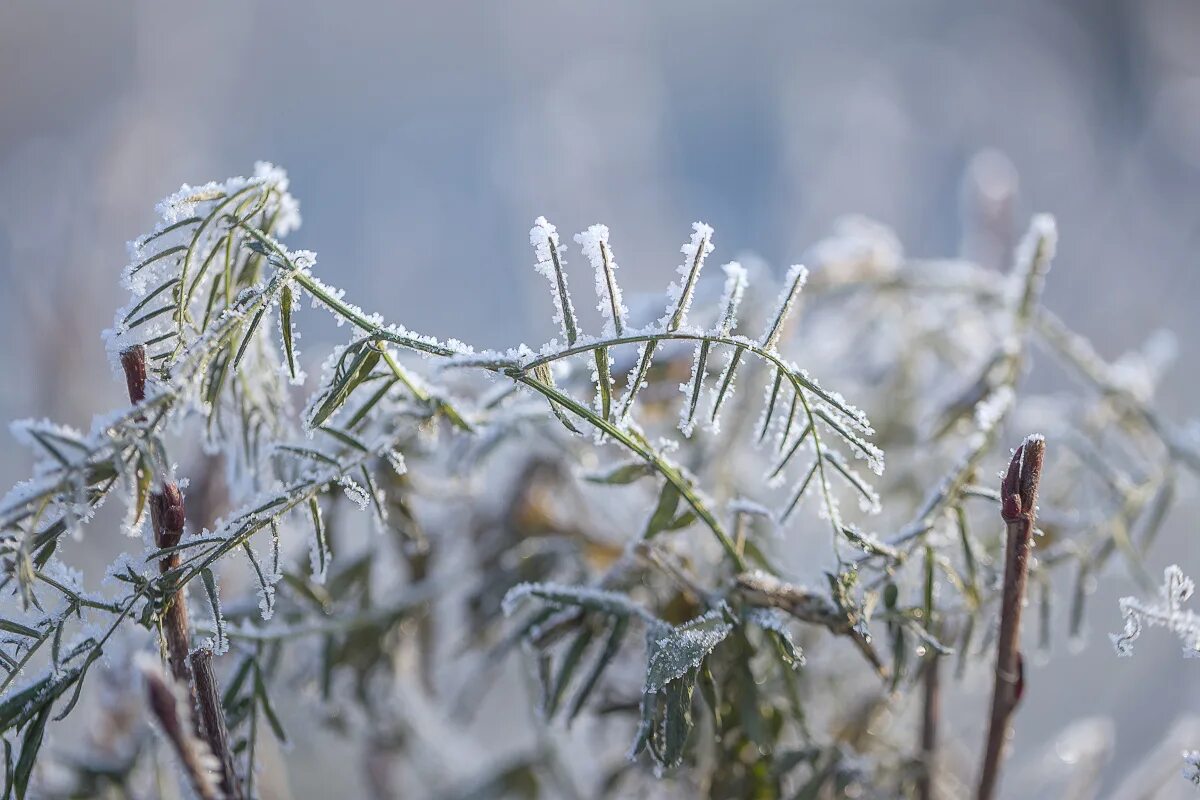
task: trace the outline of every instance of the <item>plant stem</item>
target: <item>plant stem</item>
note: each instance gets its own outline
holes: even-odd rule
[[[1010,721],[1021,696],[1021,655],[1019,651],[1020,624],[1036,510],[1037,495],[1046,444],[1040,436],[1031,436],[1015,451],[1001,486],[1002,507],[1001,514],[1007,529],[1005,568],[991,717],[977,796],[978,800],[990,800],[994,797],[999,778],[1000,763]]]
[[[236,772],[234,755],[231,746],[219,689],[212,665],[213,653],[210,648],[203,647],[190,654],[190,662],[194,679],[199,721],[202,735],[209,747],[220,763],[221,771],[221,788],[226,800],[241,800],[244,796]]]
[[[922,800],[935,800],[934,777],[936,773],[937,742],[941,705],[940,674],[941,657],[936,653],[930,652],[926,659],[923,680],[923,707],[921,748],[922,770],[918,783],[918,797]]]
[[[162,633],[168,654],[172,674],[177,683],[191,691],[190,672],[188,660],[190,648],[189,618],[186,599],[186,587],[180,586],[168,601],[162,617]],[[182,534],[184,517],[182,496],[175,482],[163,481],[161,492],[153,494],[151,498],[151,517],[157,546],[163,548],[177,545]],[[170,553],[159,561],[160,573],[165,575],[177,569],[182,562],[178,551]]]

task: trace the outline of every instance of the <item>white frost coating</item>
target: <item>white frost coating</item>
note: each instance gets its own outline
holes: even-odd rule
[[[389,465],[397,476],[402,476],[406,474],[408,470],[404,456],[399,450],[391,449],[386,452],[385,456]]]
[[[1200,786],[1200,750],[1189,750],[1183,752],[1182,755],[1185,762],[1185,766],[1182,771],[1183,777],[1195,785]]]
[[[1006,384],[999,387],[976,406],[975,413],[976,426],[982,431],[989,432],[1003,419],[1011,407],[1014,400],[1014,394],[1011,386]]]
[[[585,231],[575,235],[574,239],[581,247],[582,252],[588,259],[595,273],[595,282],[598,301],[597,307],[604,319],[604,337],[610,337],[622,335],[625,329],[628,310],[623,301],[621,291],[616,279],[615,272],[618,267],[613,256],[608,240],[609,232],[607,225],[597,224],[591,226]]]
[[[220,586],[214,576],[211,589],[205,584],[205,590],[213,617],[215,639],[211,642],[213,653],[218,656],[226,653],[229,648],[229,640],[227,632],[227,625],[223,613],[220,600]]]
[[[900,267],[903,257],[903,248],[894,231],[886,225],[860,215],[850,215],[834,221],[832,234],[812,247],[809,252],[813,263],[821,269],[819,274],[822,279],[837,281],[838,275],[845,274],[852,279],[865,271],[871,274],[889,275]]]
[[[1110,638],[1119,656],[1126,657],[1132,655],[1132,644],[1140,635],[1144,626],[1166,627],[1184,642],[1184,655],[1188,657],[1200,657],[1200,618],[1192,611],[1181,607],[1192,596],[1195,586],[1193,581],[1185,575],[1177,565],[1171,565],[1164,570],[1164,582],[1160,590],[1160,600],[1155,603],[1146,603],[1133,596],[1124,597],[1118,602],[1124,619],[1124,630],[1119,634],[1110,634]]]
[[[773,521],[774,516],[770,509],[763,505],[748,498],[742,497],[738,497],[729,501],[727,505],[728,511],[735,516],[740,515],[759,516]]]
[[[771,316],[771,320],[761,340],[761,346],[768,351],[775,351],[784,323],[807,279],[808,271],[803,265],[793,265],[789,270],[785,278],[784,287],[777,300],[775,308]]]
[[[1015,259],[1015,267],[1011,272],[1008,287],[1010,299],[1014,306],[1021,304],[1026,296],[1026,286],[1033,297],[1040,296],[1043,283],[1057,249],[1057,228],[1055,218],[1048,214],[1038,214],[1032,219],[1030,227],[1018,246]]]
[[[690,240],[680,248],[685,258],[676,270],[682,282],[672,282],[668,288],[668,301],[665,313],[659,320],[660,327],[668,332],[678,330],[685,322],[694,294],[695,288],[706,258],[714,249],[712,242],[713,228],[702,222],[695,222]]]
[[[280,539],[277,525],[271,525],[270,558],[265,564],[259,557],[256,550],[250,545],[250,556],[253,564],[260,566],[262,580],[258,588],[259,606],[261,618],[266,622],[273,617],[276,591],[276,584],[283,578],[280,562]]]
[[[343,476],[338,482],[341,486],[346,497],[358,507],[360,511],[364,511],[368,509],[371,501],[367,489],[348,476]]]
[[[534,597],[557,606],[576,606],[611,614],[633,614],[643,619],[647,624],[654,625],[662,624],[659,620],[624,594],[590,587],[543,582],[538,583],[526,582],[513,587],[505,594],[501,606],[503,613],[510,617],[524,599]]]
[[[722,310],[722,315],[715,331],[716,335],[724,337],[729,336],[737,324],[737,314],[748,283],[747,270],[737,261],[726,263],[722,268],[726,275],[724,288],[720,303]]]
[[[690,438],[693,434],[696,423],[696,414],[699,404],[699,397],[703,387],[703,368],[706,366],[701,364],[702,355],[706,362],[709,349],[700,344],[694,349],[690,379],[686,382],[678,385],[685,398],[680,408],[680,416],[678,426],[683,435]]]
[[[153,233],[129,243],[131,262],[123,269],[122,282],[132,295],[129,303],[116,314],[113,327],[103,333],[114,371],[120,374],[119,351],[181,330],[184,337],[191,335],[172,305],[182,280],[188,298],[187,315],[201,320],[214,279],[224,271],[222,243],[227,236],[236,236],[240,243],[232,251],[237,257],[250,236],[232,227],[228,220],[235,215],[273,220],[272,235],[282,237],[300,225],[299,204],[288,192],[288,179],[284,170],[259,161],[251,178],[240,177],[196,187],[185,185],[157,205],[159,220]],[[175,344],[168,338],[158,347],[169,352]],[[213,262],[205,269],[205,253],[213,253]]]
[[[537,261],[534,269],[548,279],[555,310],[554,321],[558,323],[568,345],[573,345],[578,337],[578,323],[569,292],[564,268],[566,263],[556,227],[547,221],[545,217],[539,216],[530,232],[530,243],[534,248]]]
[[[794,656],[791,665],[793,669],[798,669],[806,664],[806,659],[800,647],[796,645],[786,619],[782,613],[776,609],[770,608],[755,607],[748,610],[744,615],[747,621],[766,631],[770,631],[782,637],[786,645]]]
[[[680,678],[699,665],[708,654],[727,637],[733,626],[726,620],[721,609],[715,609],[678,627],[668,629],[665,635],[651,642],[646,681],[643,692],[654,693],[659,691],[672,681]]]

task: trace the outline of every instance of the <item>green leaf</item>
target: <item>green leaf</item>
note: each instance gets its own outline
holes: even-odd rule
[[[641,753],[646,747],[652,737],[652,733],[654,729],[655,715],[657,704],[657,692],[644,692],[640,700],[640,721],[636,732],[634,741],[631,746],[628,754],[631,760]]]
[[[262,677],[261,669],[255,663],[254,676],[254,688],[256,696],[276,739],[282,744],[287,744],[288,739],[267,693],[266,687]]]
[[[377,348],[361,344],[348,369],[343,373],[335,376],[325,396],[324,400],[314,413],[310,421],[310,426],[315,428],[321,425],[346,402],[354,390],[368,378],[381,358],[381,353]]]
[[[690,433],[704,384],[704,378],[710,344],[706,339],[698,346],[694,360],[692,385],[690,387],[688,406],[682,421],[685,433]]]
[[[51,713],[51,704],[47,703],[41,710],[27,729],[24,735],[20,753],[13,776],[13,786],[18,800],[24,800],[37,756],[43,741],[45,727]]]
[[[603,649],[584,678],[572,701],[568,714],[568,720],[572,720],[580,713],[586,700],[598,682],[602,674],[618,653],[624,636],[628,628],[628,617],[617,617],[610,630]]]
[[[745,621],[763,630],[775,645],[780,656],[787,665],[793,669],[797,669],[805,664],[805,658],[801,650],[792,637],[785,618],[782,613],[775,609],[765,608],[752,608],[745,613]]]
[[[225,621],[220,609],[219,596],[215,578],[210,568],[203,568],[201,572],[202,583],[214,617],[215,635],[219,644],[227,641],[227,634],[225,626]]]
[[[247,329],[233,361],[233,368],[236,370],[240,365],[242,359],[256,331],[267,308],[265,304],[254,315],[251,319]]]
[[[593,638],[593,631],[588,625],[581,628],[564,654],[559,666],[551,693],[544,711],[547,719],[551,718],[556,712],[567,687]]]
[[[697,670],[692,669],[685,677],[670,683],[661,694],[664,706],[662,727],[655,731],[661,735],[661,741],[658,748],[661,766],[668,768],[676,767],[682,760],[686,744],[693,726],[691,708]]]
[[[758,442],[764,441],[769,430],[774,413],[779,393],[783,380],[783,372],[777,368],[775,371],[775,376],[772,388],[764,411],[761,425],[758,436]]]
[[[714,401],[710,417],[711,421],[715,423],[719,416],[720,411],[726,398],[733,386],[735,375],[742,356],[745,351],[744,346],[738,346],[731,355],[729,361],[722,374],[718,391]]]
[[[564,427],[571,432],[578,435],[581,433],[561,407],[552,399],[548,399],[548,403],[555,416]],[[535,380],[551,388],[555,388],[555,383],[549,365],[541,364],[534,368],[533,372]]]
[[[43,634],[39,631],[13,621],[0,618],[0,631],[21,635],[36,639],[40,639]]]
[[[698,681],[705,701],[713,715],[715,728],[718,732],[722,725],[718,688],[707,659],[701,663]]]
[[[316,498],[312,497],[308,502],[314,529],[314,534],[316,538],[316,548],[318,560],[318,575],[324,576],[327,570],[328,548],[323,521],[319,504]]]
[[[584,476],[586,481],[599,484],[623,485],[632,483],[642,478],[653,475],[655,471],[652,465],[640,461],[619,465],[606,473],[595,473]]]
[[[681,496],[678,490],[672,482],[665,481],[656,506],[649,520],[642,538],[648,540],[664,530],[670,530],[672,522],[676,519],[676,512]]]
[[[290,378],[295,379],[297,375],[295,360],[292,324],[293,295],[290,285],[285,285],[281,291],[280,302],[281,324],[282,336]]]
[[[599,347],[593,350],[598,379],[598,390],[601,408],[600,413],[603,419],[607,420],[611,419],[611,406],[612,402],[611,387],[611,381],[608,352],[607,347]]]

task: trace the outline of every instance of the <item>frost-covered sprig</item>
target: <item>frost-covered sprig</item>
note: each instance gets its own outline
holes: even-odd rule
[[[1183,608],[1194,592],[1195,584],[1177,565],[1171,565],[1164,570],[1164,580],[1160,589],[1158,602],[1148,603],[1133,596],[1125,596],[1119,601],[1125,629],[1119,634],[1109,634],[1118,655],[1125,657],[1132,655],[1133,644],[1146,626],[1167,628],[1182,640],[1184,656],[1193,658],[1200,657],[1200,618],[1192,610]]]
[[[536,268],[539,273],[545,276],[550,283],[556,313],[554,319],[560,326],[568,347],[574,345],[579,335],[579,328],[575,312],[568,289],[567,280],[564,268],[565,263],[556,228],[543,217],[537,217],[530,232],[530,241],[535,250],[537,261]]]
[[[736,326],[738,312],[747,284],[747,271],[737,262],[731,262],[723,266],[726,277],[720,305],[721,313],[714,330],[715,335],[719,337],[729,337]],[[680,419],[680,429],[687,436],[691,436],[695,426],[695,419],[704,382],[710,348],[710,343],[704,340],[694,351],[691,377],[688,383],[679,385],[685,396],[685,403],[681,406]]]
[[[658,322],[665,331],[675,331],[685,324],[697,283],[706,258],[714,249],[712,242],[713,228],[702,222],[694,222],[691,239],[679,249],[686,258],[677,270],[682,282],[673,282],[668,288],[668,304],[665,314]]]
[[[677,332],[685,322],[699,276],[707,256],[714,248],[712,241],[712,227],[697,221],[693,226],[693,233],[689,241],[680,248],[686,259],[676,270],[682,279],[682,284],[673,282],[668,287],[668,301],[665,314],[658,322],[657,328],[665,333]],[[637,358],[628,376],[626,392],[617,416],[618,421],[624,421],[633,408],[638,392],[644,387],[658,344],[657,340],[649,339],[639,347]]]
[[[625,329],[628,310],[623,301],[622,293],[616,278],[616,271],[618,267],[609,244],[609,228],[605,225],[597,224],[591,226],[585,231],[575,235],[575,241],[579,244],[584,255],[589,260],[595,275],[595,284],[598,301],[597,307],[604,319],[604,335],[610,337],[623,335]]]

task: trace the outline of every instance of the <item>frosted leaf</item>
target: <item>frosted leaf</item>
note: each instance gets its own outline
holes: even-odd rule
[[[873,487],[868,483],[854,470],[847,466],[841,457],[831,450],[824,449],[824,460],[833,467],[858,493],[860,510],[864,513],[877,514],[881,511],[880,497]]]
[[[214,637],[212,644],[214,655],[221,655],[229,650],[229,640],[227,634],[227,625],[221,607],[219,588],[214,576],[209,568],[201,571],[202,581],[213,617]]]
[[[575,239],[588,259],[595,273],[595,282],[598,301],[598,309],[604,317],[604,336],[609,338],[623,335],[626,325],[628,310],[623,301],[621,291],[615,276],[617,266],[608,242],[609,232],[607,226],[598,224],[590,226],[586,231],[575,235]]]
[[[621,593],[587,587],[550,583],[522,583],[509,590],[505,595],[502,602],[502,609],[506,616],[511,616],[522,601],[527,598],[534,597],[561,607],[576,607],[591,611],[596,611],[612,615],[636,615],[653,624],[658,624],[658,620]]]
[[[702,222],[695,222],[689,242],[680,248],[685,258],[683,262],[676,270],[681,279],[681,283],[673,282],[668,288],[668,302],[665,314],[659,321],[660,327],[667,331],[676,331],[685,323],[698,279],[706,258],[714,249],[712,241],[713,228]]]
[[[708,342],[703,342],[695,348],[692,360],[691,374],[689,382],[679,384],[679,389],[684,395],[684,401],[681,405],[680,410],[679,428],[685,437],[691,437],[694,431],[699,400],[703,387],[703,382],[709,350]]]
[[[745,612],[745,620],[750,623],[776,636],[780,645],[784,650],[785,655],[793,669],[798,669],[806,664],[806,660],[801,649],[795,642],[793,638],[785,616],[778,609],[755,607]]]
[[[680,678],[700,665],[701,661],[723,641],[733,628],[720,610],[715,610],[668,631],[665,635],[652,640],[651,644],[644,693],[656,693],[669,683]]]
[[[537,217],[530,232],[530,243],[534,248],[537,261],[535,269],[549,280],[555,311],[554,320],[560,327],[568,346],[574,345],[578,337],[578,323],[568,289],[564,267],[566,262],[562,255],[564,249],[560,246],[559,237],[556,227],[548,222],[545,217]]]
[[[325,530],[322,512],[315,499],[310,501],[309,506],[310,515],[313,528],[313,535],[310,540],[310,567],[314,581],[319,584],[325,583],[331,555]]]
[[[789,270],[785,278],[784,287],[778,298],[768,326],[761,339],[761,346],[768,351],[774,351],[777,345],[787,318],[795,302],[807,279],[808,273],[806,268],[801,265],[793,265]]]
[[[738,262],[734,261],[725,264],[722,268],[726,275],[726,279],[720,305],[722,313],[715,332],[719,336],[729,336],[737,324],[737,314],[748,283],[747,270]]]

